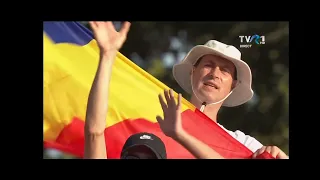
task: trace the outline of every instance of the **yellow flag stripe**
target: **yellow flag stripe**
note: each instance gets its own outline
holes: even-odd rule
[[[95,39],[83,46],[67,43],[54,44],[44,33],[44,140],[55,140],[63,128],[70,123],[73,117],[77,117],[83,120],[85,119],[87,101],[90,90],[98,64],[99,53]],[[166,85],[161,82],[136,65],[123,55],[118,52],[112,71],[112,75],[110,83],[109,106],[107,117],[107,127],[127,119],[145,118],[152,122],[156,122],[155,115],[162,115],[162,110],[158,100],[158,94],[163,92],[163,89],[169,89]],[[194,106],[186,100],[182,99],[182,110],[190,109],[194,110]]]

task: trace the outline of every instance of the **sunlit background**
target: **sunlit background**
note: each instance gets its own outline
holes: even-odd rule
[[[214,39],[237,47],[242,53],[242,59],[248,63],[252,70],[254,97],[247,103],[238,107],[227,108],[225,107],[220,110],[218,119],[219,123],[230,130],[239,130],[256,138],[262,143],[266,145],[276,145],[289,155],[288,149],[289,141],[289,89],[288,85],[289,73],[289,26],[288,22],[133,22],[127,38],[127,40],[120,52],[142,68],[176,91],[181,92],[184,97],[188,98],[190,96],[184,92],[175,81],[171,73],[173,64],[181,61],[186,54],[193,46],[206,43],[209,40]],[[251,48],[240,48],[240,44],[246,44],[246,42],[241,43],[239,36],[252,36],[256,34],[260,36],[265,36],[265,44],[252,44]],[[50,149],[46,149],[44,153],[44,158],[56,159],[57,158],[74,158],[76,157]],[[121,22],[113,22],[118,29],[121,25]],[[89,28],[88,22],[81,22]]]

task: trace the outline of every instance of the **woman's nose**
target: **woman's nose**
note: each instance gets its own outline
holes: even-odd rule
[[[212,68],[210,74],[213,78],[217,78],[220,77],[220,73],[221,73],[220,69],[217,65],[216,67]]]

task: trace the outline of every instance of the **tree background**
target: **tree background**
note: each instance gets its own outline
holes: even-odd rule
[[[220,110],[218,119],[219,123],[230,130],[239,130],[258,139],[263,145],[276,145],[289,155],[288,147],[289,143],[289,69],[289,22],[132,22],[131,28],[128,34],[127,40],[120,52],[142,68],[176,91],[181,93],[187,100],[189,97],[175,81],[172,75],[172,66],[183,59],[183,58],[193,46],[206,43],[209,40],[214,39],[237,47],[242,52],[242,59],[248,63],[251,68],[253,77],[253,83],[252,87],[255,93],[253,98],[246,104],[236,107],[229,108],[224,107]],[[253,44],[251,48],[239,48],[240,44],[240,40],[239,36],[252,36],[255,34],[265,36],[265,45],[259,45]],[[46,149],[44,152],[44,158],[50,159],[63,158],[74,158],[73,156],[52,150]],[[114,22],[117,29],[121,26],[121,22]],[[88,22],[81,22],[89,28]]]

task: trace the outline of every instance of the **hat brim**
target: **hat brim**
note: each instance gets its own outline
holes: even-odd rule
[[[191,94],[192,93],[191,80],[191,73],[193,66],[199,58],[205,55],[209,55],[210,54],[219,56],[230,61],[235,65],[237,72],[237,77],[238,83],[236,87],[228,98],[224,101],[222,105],[228,107],[232,107],[240,105],[247,102],[251,99],[253,95],[253,91],[251,87],[252,77],[250,68],[247,63],[246,63],[240,59],[236,59],[219,52],[209,47],[202,45],[198,45],[191,49],[184,59],[173,67],[173,75],[179,85],[187,92]]]
[[[142,146],[149,148],[156,157],[158,159],[163,159],[161,155],[151,147],[149,145],[145,144],[135,144],[137,145],[133,145],[128,147],[121,152],[121,156],[122,158],[125,154],[126,153],[137,148],[137,149]]]

